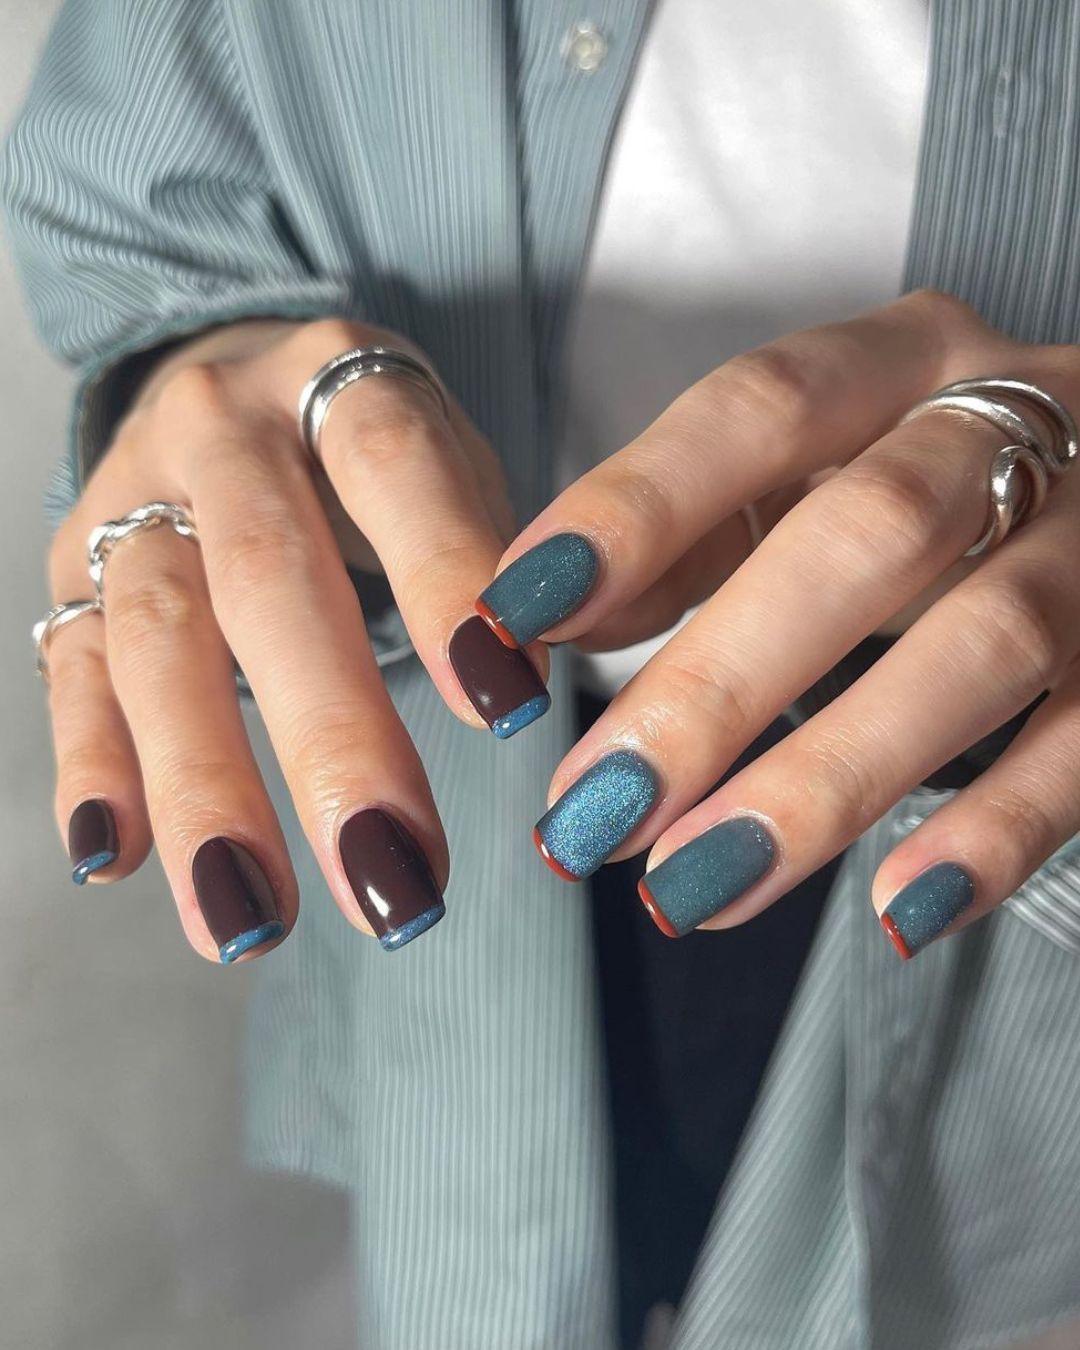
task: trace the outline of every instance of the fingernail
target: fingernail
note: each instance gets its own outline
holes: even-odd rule
[[[565,880],[578,881],[595,872],[632,832],[651,809],[658,795],[659,786],[655,773],[643,758],[629,750],[619,750],[609,754],[592,765],[558,800],[534,828],[534,843],[550,867]]]
[[[483,592],[476,603],[477,611],[504,643],[510,646],[524,646],[556,625],[578,609],[595,584],[599,570],[599,556],[586,538],[573,533],[563,533],[550,538],[531,549],[505,568]]]
[[[775,841],[763,824],[754,817],[742,816],[723,821],[683,846],[646,874],[638,886],[640,898],[657,926],[669,937],[681,937],[720,911],[744,893],[767,873],[776,855]]]
[[[356,813],[345,822],[339,834],[339,850],[344,870],[361,910],[370,923],[383,949],[391,951],[405,945],[437,923],[445,914],[444,901],[425,854],[410,833],[388,813],[378,808],[369,808]]]
[[[218,945],[222,964],[232,963],[245,953],[279,938],[285,931],[274,891],[265,873],[253,855],[241,845],[222,836],[205,841],[197,850],[192,863],[192,877],[197,900],[212,937]]]
[[[89,876],[115,862],[119,854],[118,837],[114,815],[108,804],[100,799],[88,799],[77,806],[70,817],[68,831],[69,856],[73,866],[72,879],[77,884],[84,885]]]
[[[881,923],[902,958],[909,959],[937,936],[973,902],[975,897],[975,881],[964,868],[954,863],[938,863],[927,869],[899,891],[881,915]]]
[[[550,695],[525,652],[505,645],[481,617],[472,617],[461,624],[451,637],[448,653],[452,667],[464,691],[497,738],[506,739],[544,715],[550,707]]]

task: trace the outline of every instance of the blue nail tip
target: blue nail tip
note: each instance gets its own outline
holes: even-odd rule
[[[73,868],[72,879],[76,885],[84,885],[90,875],[114,863],[119,855],[115,852],[106,850],[94,854],[82,860]]]
[[[572,876],[583,879],[597,870],[634,830],[651,809],[659,794],[659,784],[654,769],[641,757],[628,749],[610,753],[596,762],[566,791],[537,824],[536,832],[550,858]]]
[[[222,945],[219,950],[220,961],[224,964],[230,964],[247,952],[279,937],[285,932],[285,926],[283,922],[276,920],[258,926],[241,934]]]
[[[738,816],[719,823],[678,849],[645,875],[641,884],[654,908],[663,916],[675,936],[684,936],[740,897],[769,871],[776,854],[776,848],[771,834],[756,817]]]
[[[975,896],[975,881],[963,867],[953,863],[941,863],[928,868],[897,893],[883,912],[883,918],[887,917],[907,949],[907,955],[913,955],[936,937],[973,903]]]
[[[491,729],[496,737],[502,740],[509,738],[547,713],[551,706],[550,694],[545,693],[529,700],[493,723]]]
[[[595,585],[601,563],[595,548],[584,536],[568,532],[550,537],[522,555],[502,571],[479,597],[482,606],[522,647],[558,624],[578,609]]]
[[[439,903],[398,927],[380,935],[379,941],[384,950],[391,951],[397,950],[425,932],[441,920],[446,913],[445,904]]]

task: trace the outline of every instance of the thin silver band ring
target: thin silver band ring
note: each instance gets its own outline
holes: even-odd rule
[[[37,673],[44,679],[45,683],[49,684],[48,649],[55,635],[64,627],[89,614],[102,613],[102,606],[99,599],[60,603],[50,608],[40,621],[33,625],[32,638],[35,648]]]
[[[306,448],[314,458],[318,458],[321,431],[334,399],[347,388],[364,377],[374,375],[388,375],[408,380],[425,390],[435,398],[444,416],[449,416],[449,403],[445,389],[435,373],[423,362],[402,350],[380,346],[369,346],[342,353],[322,366],[302,390],[298,402],[298,420],[301,437]]]

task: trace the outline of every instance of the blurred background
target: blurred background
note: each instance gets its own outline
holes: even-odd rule
[[[0,407],[5,431],[0,660],[4,737],[0,815],[0,888],[3,906],[0,975],[0,1345],[29,1350],[354,1350],[348,1211],[342,1196],[299,1179],[244,1172],[240,1155],[240,1056],[249,967],[215,968],[189,950],[155,858],[134,877],[111,887],[74,887],[52,816],[52,771],[43,687],[34,674],[29,628],[48,606],[43,560],[49,534],[41,506],[48,471],[66,439],[71,379],[38,344],[28,322],[5,241],[0,249]],[[0,127],[6,128],[18,108],[59,0],[0,0]]]

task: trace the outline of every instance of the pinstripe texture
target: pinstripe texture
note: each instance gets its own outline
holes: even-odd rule
[[[588,78],[561,62],[561,37],[583,13],[567,0],[277,0],[68,0],[2,162],[3,191],[16,250],[42,337],[82,371],[71,457],[57,471],[49,509],[60,518],[122,409],[141,354],[207,324],[245,315],[344,313],[408,331],[503,453],[521,515],[546,500],[550,433],[560,402],[552,376],[592,221],[605,154],[647,15],[645,0],[595,0],[587,15],[608,32],[611,54]],[[252,710],[247,711],[305,897],[299,933],[258,968],[249,1062],[250,1152],[264,1166],[306,1170],[351,1188],[355,1198],[363,1350],[604,1350],[613,1343],[610,1181],[598,1021],[585,910],[533,857],[527,839],[551,771],[571,737],[566,667],[556,652],[551,715],[508,745],[473,734],[446,714],[414,658],[399,660],[387,679],[429,771],[455,859],[446,918],[435,935],[390,959],[346,930],[330,904]],[[677,1325],[672,1350],[964,1350],[1008,1344],[1080,1309],[1080,1131],[1080,1011],[1076,961],[1063,949],[1080,925],[1080,843],[1062,851],[1000,913],[901,966],[882,937],[867,900],[876,862],[941,796],[912,795],[849,852]],[[939,0],[907,285],[936,284],[965,297],[1018,336],[1076,340],[1080,332],[1079,5],[1072,0]]]

